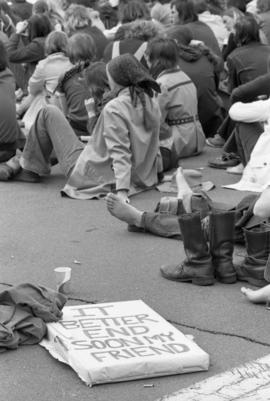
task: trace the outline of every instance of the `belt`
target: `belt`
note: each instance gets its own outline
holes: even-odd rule
[[[189,123],[194,122],[199,119],[198,115],[194,116],[192,116],[184,118],[176,119],[170,119],[168,118],[164,121],[170,126],[181,125]]]

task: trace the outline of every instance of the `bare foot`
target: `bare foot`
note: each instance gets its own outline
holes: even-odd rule
[[[19,157],[16,155],[4,163],[0,163],[0,181],[7,181],[14,177],[21,169],[21,167],[19,161]]]
[[[178,167],[177,171],[175,176],[178,193],[177,194],[177,198],[179,199],[183,199],[183,196],[187,194],[192,194],[192,190],[189,185],[186,178],[186,175],[183,170],[182,167]]]
[[[20,163],[20,156],[16,155],[14,156],[5,163],[12,169],[15,174],[19,172],[21,168]]]
[[[122,221],[123,221],[129,224],[134,225],[138,227],[141,227],[141,220],[143,213],[137,209],[133,206],[127,203],[120,199],[120,197],[112,193],[109,193],[105,198],[108,211],[115,217]]]
[[[187,181],[186,174],[189,174],[183,171],[182,167],[178,167],[175,178],[176,178],[176,183],[178,192],[177,193],[177,198],[182,200],[183,204],[184,207],[187,213],[191,213],[191,198],[193,194],[193,192],[189,185]]]
[[[250,302],[255,303],[268,303],[270,300],[270,285],[268,285],[266,286],[261,288],[257,290],[254,290],[244,287],[241,288],[241,292],[247,297]]]

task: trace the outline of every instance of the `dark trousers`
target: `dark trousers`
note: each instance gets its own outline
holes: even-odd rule
[[[250,158],[251,153],[259,137],[263,131],[263,127],[261,123],[255,122],[257,123],[236,123],[235,127],[225,144],[223,148],[224,152],[229,153],[236,153],[240,158],[243,165],[246,166]]]

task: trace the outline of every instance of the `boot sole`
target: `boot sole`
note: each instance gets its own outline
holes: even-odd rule
[[[262,279],[257,279],[249,277],[237,277],[238,281],[242,281],[247,282],[252,285],[259,287],[263,287],[269,284],[270,283]]]
[[[232,274],[234,275],[224,277],[216,275],[216,279],[220,282],[224,284],[232,284],[237,282],[237,278],[236,274]]]
[[[215,279],[213,278],[209,278],[199,277],[187,279],[183,278],[177,278],[167,277],[167,276],[162,274],[163,277],[167,279],[172,281],[183,282],[193,282],[191,283],[195,285],[204,286],[213,285],[215,281]]]

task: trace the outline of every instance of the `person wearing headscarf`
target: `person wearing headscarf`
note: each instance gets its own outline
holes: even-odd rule
[[[160,113],[158,105],[153,98],[155,92],[159,92],[161,88],[134,56],[126,54],[113,59],[107,66],[107,73],[110,87],[115,96],[104,107],[95,126],[91,137],[85,147],[76,136],[74,132],[61,112],[55,106],[49,106],[41,110],[29,134],[20,161],[12,159],[0,167],[0,177],[14,178],[21,181],[34,182],[39,181],[41,176],[50,174],[50,156],[53,149],[64,174],[69,178],[62,192],[72,198],[85,199],[99,198],[114,190],[122,200],[128,201],[129,196],[136,192],[152,188],[158,181],[158,174],[162,169],[162,165],[159,152],[159,141]]]

